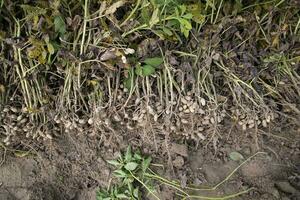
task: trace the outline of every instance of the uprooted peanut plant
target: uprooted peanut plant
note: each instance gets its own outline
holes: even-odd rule
[[[1,0],[0,5],[0,98],[1,117],[0,132],[1,141],[7,146],[27,139],[50,140],[63,132],[69,132],[91,136],[101,136],[106,133],[112,133],[118,128],[129,130],[139,129],[152,134],[163,133],[167,131],[178,136],[199,141],[222,135],[218,129],[230,120],[233,125],[243,130],[268,127],[272,121],[280,122],[284,119],[295,123],[299,118],[300,83],[299,68],[300,55],[299,46],[300,30],[299,5],[298,1],[214,0],[199,1],[163,0],[132,0],[108,1],[88,0],[19,1]]]

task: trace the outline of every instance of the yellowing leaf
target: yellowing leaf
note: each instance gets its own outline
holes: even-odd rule
[[[199,3],[194,3],[196,4],[191,4],[187,6],[187,11],[189,12],[193,15],[192,20],[195,22],[199,24],[203,24],[205,22],[206,16],[205,14],[204,16],[204,10],[205,12],[203,4]]]
[[[34,59],[38,58],[39,57],[41,53],[40,48],[37,48],[33,47],[29,49],[28,48],[27,54],[29,58]]]
[[[54,54],[55,51],[53,46],[50,42],[48,43],[47,44],[47,49],[48,51],[51,55]]]
[[[94,86],[98,85],[98,81],[96,80],[90,80],[89,79],[88,84]]]
[[[34,155],[29,151],[22,151],[18,150],[14,152],[14,154],[17,158],[18,157],[22,158],[27,156]]]
[[[197,14],[198,15],[194,15],[192,19],[193,21],[199,24],[203,24],[205,22],[206,16],[205,15]]]
[[[277,33],[273,39],[272,43],[272,47],[279,47],[279,36]]]
[[[159,21],[159,14],[158,16],[159,12],[159,10],[160,9],[156,8],[153,13],[151,18],[149,22],[150,28],[154,25],[158,23]]]

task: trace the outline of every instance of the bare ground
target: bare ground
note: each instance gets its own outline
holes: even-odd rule
[[[195,194],[205,196],[222,196],[232,194],[249,187],[256,188],[245,195],[241,196],[235,199],[282,199],[286,200],[291,199],[295,200],[300,199],[300,146],[299,129],[294,127],[287,130],[270,130],[266,132],[257,133],[249,131],[243,133],[233,130],[227,138],[229,131],[223,130],[224,135],[210,142],[204,141],[197,144],[191,141],[186,141],[177,139],[173,141],[165,134],[156,136],[154,141],[151,137],[136,133],[120,132],[115,135],[104,134],[100,137],[88,137],[84,135],[64,134],[54,140],[50,143],[46,143],[41,146],[23,143],[23,148],[30,149],[31,155],[18,157],[10,151],[6,151],[6,159],[0,169],[0,200],[15,200],[19,199],[26,200],[53,200],[57,199],[74,200],[89,200],[96,199],[96,192],[99,187],[108,187],[112,180],[111,169],[105,160],[114,158],[130,144],[135,148],[141,149],[145,154],[151,155],[156,163],[162,164],[164,168],[153,168],[167,178],[180,180],[182,187],[190,184],[199,185],[208,185],[212,186],[222,181],[239,165],[238,161],[231,160],[228,155],[234,151],[238,152],[246,158],[259,151],[267,153],[258,155],[245,164],[227,181],[216,190],[211,192],[195,192]],[[158,190],[161,195],[161,199],[178,199],[171,189],[159,186]],[[4,150],[0,154],[4,157]]]

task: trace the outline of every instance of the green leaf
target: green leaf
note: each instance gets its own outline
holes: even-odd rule
[[[137,198],[139,197],[139,188],[137,188],[139,187],[135,188],[133,192],[133,196]]]
[[[125,161],[127,162],[131,161],[132,157],[131,146],[128,146],[127,149],[125,156]]]
[[[164,62],[162,57],[156,57],[152,58],[148,58],[144,60],[144,63],[151,66],[156,67],[157,67],[163,63]]]
[[[133,183],[135,179],[131,177],[126,177],[123,181],[123,183],[128,185]]]
[[[186,38],[188,38],[189,34],[189,30],[185,29],[183,29],[183,33]]]
[[[125,194],[117,194],[116,197],[122,199],[122,198],[125,199],[129,197]]]
[[[117,160],[108,160],[107,162],[112,165],[117,167],[121,165]]]
[[[130,162],[128,163],[124,166],[125,168],[126,169],[130,171],[132,171],[136,169],[138,165],[138,164],[134,162]]]
[[[144,65],[142,69],[143,70],[142,75],[144,76],[148,76],[153,74],[154,72],[155,74],[155,68],[153,66],[149,65]]]
[[[62,17],[60,16],[56,16],[54,19],[54,24],[55,32],[61,34],[59,35],[64,35],[66,31],[66,26],[64,21]]]
[[[193,15],[192,13],[188,13],[182,16],[182,17],[186,19],[192,19]]]
[[[128,182],[127,185],[130,192],[131,194],[133,190],[133,187],[132,182]]]
[[[141,155],[139,153],[135,153],[134,156],[135,159],[140,160],[142,159]]]
[[[182,18],[178,18],[178,20],[182,26],[183,25],[186,29],[191,30],[192,28],[192,26],[189,20]]]
[[[149,158],[143,160],[142,165],[142,169],[144,173],[148,168],[152,160],[151,157],[147,157]]]
[[[243,154],[242,156],[239,152],[234,151],[230,153],[229,156],[231,160],[236,161],[244,160]]]
[[[115,170],[114,173],[115,176],[120,178],[124,178],[128,176],[127,173],[122,170]]]
[[[125,79],[123,83],[125,88],[128,88],[126,89],[131,90],[132,86],[132,79],[133,78],[129,77]]]
[[[162,31],[169,36],[172,36],[173,34],[173,33],[169,28],[165,27],[164,28],[163,26]]]
[[[137,65],[135,69],[135,71],[136,75],[137,75],[141,76],[142,74],[142,67],[139,65]]]

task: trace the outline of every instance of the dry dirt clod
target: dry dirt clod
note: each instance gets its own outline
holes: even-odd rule
[[[188,150],[187,146],[182,144],[172,143],[171,146],[170,151],[173,153],[183,156],[183,157],[187,157],[188,155]]]
[[[174,167],[178,168],[182,168],[184,164],[184,160],[181,156],[177,156],[173,161],[173,163]]]
[[[292,187],[290,183],[285,181],[283,181],[275,183],[275,186],[280,190],[283,192],[294,195],[300,195],[300,191],[299,193],[293,186]]]

